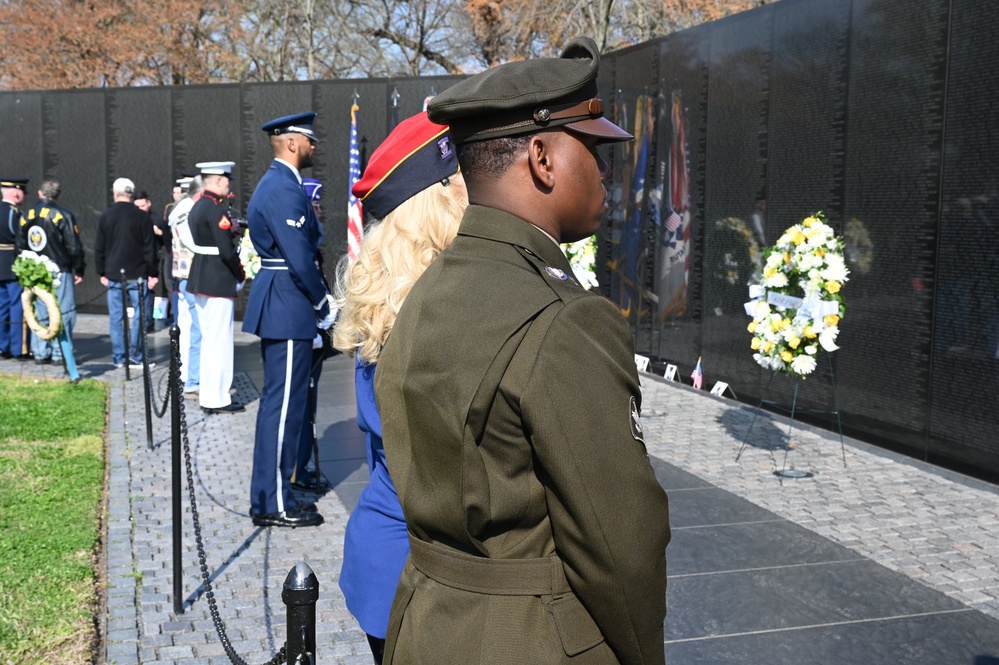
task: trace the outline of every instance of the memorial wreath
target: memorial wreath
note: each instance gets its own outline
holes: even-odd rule
[[[12,269],[23,289],[21,297],[24,317],[30,329],[43,340],[53,339],[59,334],[62,324],[60,308],[54,291],[60,284],[60,271],[54,262],[47,257],[26,249],[16,258]],[[48,312],[48,325],[44,326],[38,322],[34,309],[35,299],[41,300]]]
[[[846,307],[840,290],[850,275],[843,254],[844,242],[826,222],[820,211],[786,230],[774,246],[766,251],[761,284],[750,287],[751,302],[746,303],[746,312],[754,318],[747,328],[754,335],[751,344],[756,362],[767,369],[804,376],[810,374],[816,367],[816,357],[820,349],[831,352],[839,348],[835,343]]]

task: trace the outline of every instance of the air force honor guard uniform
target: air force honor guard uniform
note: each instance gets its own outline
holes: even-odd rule
[[[295,473],[302,430],[311,423],[308,393],[313,354],[312,349],[317,326],[326,330],[333,322],[330,297],[317,262],[323,231],[303,186],[300,169],[311,165],[316,139],[312,126],[316,114],[311,112],[275,119],[261,128],[269,135],[275,158],[251,197],[246,220],[254,247],[261,258],[261,270],[255,277],[244,318],[243,331],[260,336],[264,381],[257,418],[251,491],[251,513],[255,526],[313,526],[323,522],[312,504],[300,504],[292,494],[291,479]]]
[[[195,295],[196,311],[202,335],[201,350],[199,401],[205,411],[219,413],[244,411],[243,405],[232,401],[229,393],[233,374],[233,331],[234,301],[238,288],[245,278],[231,232],[232,223],[227,214],[227,197],[233,162],[204,162],[196,165],[200,170],[204,184],[203,195],[192,207],[188,216],[188,223],[193,242],[194,255],[187,286],[188,291]]]

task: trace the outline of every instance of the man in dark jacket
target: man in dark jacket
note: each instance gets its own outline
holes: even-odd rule
[[[119,178],[113,182],[112,191],[115,203],[100,216],[95,241],[95,263],[102,285],[107,287],[113,360],[116,368],[123,367],[127,359],[132,368],[141,369],[144,349],[140,345],[139,319],[140,303],[139,280],[145,280],[147,288],[154,289],[159,280],[151,218],[132,203],[136,185],[128,178]],[[124,293],[128,293],[128,299],[135,313],[130,329],[130,347],[126,358],[123,322],[125,308]],[[123,270],[125,282],[121,281]]]
[[[58,180],[46,179],[38,190],[39,200],[26,214],[22,223],[20,245],[52,260],[59,268],[59,285],[54,289],[68,343],[72,346],[72,333],[76,320],[75,285],[82,282],[85,267],[84,250],[73,213],[57,204],[62,190]],[[36,363],[43,364],[62,361],[62,352],[58,339],[44,340],[32,333],[32,350]],[[42,304],[36,302],[36,318],[41,325],[47,326],[49,319],[47,308]]]
[[[402,306],[377,366],[375,384],[387,460],[408,526],[411,548],[394,601],[386,640],[385,665],[414,663],[663,665],[666,576],[665,549],[670,537],[667,500],[648,460],[640,420],[641,394],[629,325],[613,304],[581,287],[559,245],[595,234],[607,209],[603,178],[609,169],[597,145],[632,138],[604,117],[596,83],[600,53],[592,39],[574,39],[560,57],[503,64],[458,83],[429,102],[429,119],[449,126],[470,199],[456,239],[422,275]]]

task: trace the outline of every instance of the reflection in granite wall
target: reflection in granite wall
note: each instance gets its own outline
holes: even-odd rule
[[[788,403],[796,383],[785,376],[774,381],[752,361],[743,305],[764,249],[807,213],[822,210],[845,240],[851,279],[843,291],[848,307],[839,341],[842,348],[798,386],[801,404],[825,411],[838,403],[847,432],[935,461],[948,461],[999,478],[999,411],[991,406],[999,386],[999,288],[992,265],[999,250],[999,93],[992,74],[999,58],[993,42],[999,19],[990,0],[784,0],[604,57],[598,84],[615,120],[636,134],[636,142],[609,147],[611,212],[600,236],[597,271],[601,289],[630,320],[639,352],[678,365],[684,379],[702,355],[707,385],[726,380],[741,400],[756,404],[768,385],[772,401]],[[394,120],[419,111],[425,98],[460,79],[458,77],[176,87],[159,89],[0,93],[5,171],[33,179],[55,176],[65,184],[63,202],[78,214],[90,266],[97,218],[110,202],[110,183],[125,169],[162,209],[176,176],[200,160],[236,160],[236,206],[243,212],[271,154],[259,125],[277,115],[315,108],[320,141],[311,175],[324,181],[327,274],[344,250],[350,104],[357,92],[362,156],[383,140]],[[83,311],[105,308],[93,272],[77,292]]]
[[[992,42],[999,20],[989,0],[786,0],[609,56],[616,77],[602,85],[621,87],[623,57],[639,62],[642,50],[658,56],[660,99],[683,99],[681,132],[668,112],[655,114],[659,147],[647,173],[664,173],[664,208],[636,224],[665,229],[674,174],[670,142],[682,134],[689,206],[680,219],[690,230],[685,308],[663,307],[677,292],[668,278],[653,280],[653,293],[659,300],[655,327],[633,324],[638,352],[678,365],[684,379],[702,355],[707,386],[725,380],[743,401],[756,404],[763,397],[789,407],[797,382],[783,375],[774,380],[752,361],[743,305],[763,251],[789,226],[820,209],[844,239],[851,280],[844,289],[847,307],[836,354],[822,358],[815,374],[797,383],[799,408],[840,412],[847,432],[932,461],[944,461],[989,477],[999,477],[999,412],[988,402],[999,388],[999,288],[992,265],[999,252],[999,185],[995,177],[999,146],[999,95],[992,74],[999,58]],[[664,233],[644,237],[634,257],[663,256]],[[624,192],[636,186],[625,177],[617,184]],[[835,420],[826,413],[824,424],[835,428]]]

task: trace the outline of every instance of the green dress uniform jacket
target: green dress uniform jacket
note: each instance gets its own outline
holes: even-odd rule
[[[375,381],[387,460],[409,528],[412,551],[403,572],[390,616],[385,663],[398,665],[438,663],[512,665],[560,663],[664,664],[666,549],[670,536],[667,499],[648,460],[639,418],[641,396],[630,331],[624,318],[608,301],[579,287],[560,248],[535,226],[497,209],[469,206],[456,239],[423,274],[404,303],[378,363]]]

